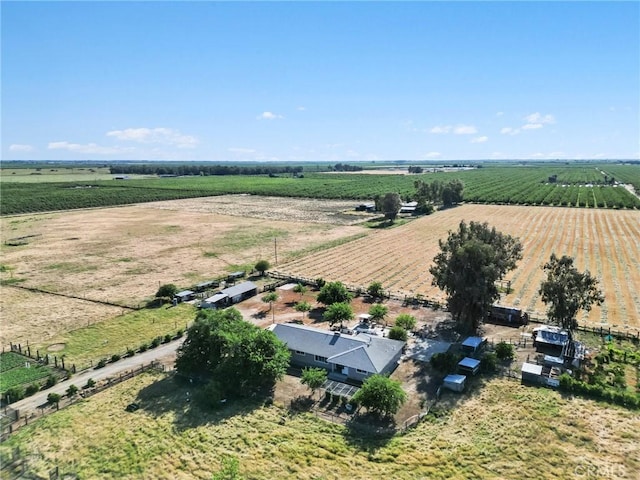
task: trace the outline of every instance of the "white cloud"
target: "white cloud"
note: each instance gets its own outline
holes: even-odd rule
[[[302,106],[298,106],[297,109],[299,111],[306,111],[306,107]]]
[[[128,151],[132,151],[134,149],[124,149],[116,147],[111,147],[101,146],[94,143],[84,144],[78,144],[65,141],[58,142],[50,142],[47,148],[50,150],[66,150],[71,152],[87,154],[107,155],[124,153]]]
[[[256,117],[259,120],[269,120],[282,119],[285,118],[281,115],[272,113],[273,112],[266,111]]]
[[[554,124],[555,120],[554,116],[550,114],[543,115],[538,112],[528,115],[524,118],[528,124]]]
[[[472,139],[471,138],[471,143],[484,143],[488,141],[488,137],[486,136],[479,136],[481,137],[476,137]]]
[[[228,152],[239,154],[251,154],[256,152],[256,150],[254,149],[238,147],[232,147],[227,149]]]
[[[520,129],[509,127],[505,127],[500,130],[501,135],[502,134],[507,135],[517,135],[519,132],[520,134]]]
[[[478,132],[476,127],[471,125],[459,125],[454,128],[453,133],[459,135],[466,135],[475,134]]]
[[[526,124],[521,127],[524,131],[525,130],[539,129],[543,127],[543,124],[539,123],[529,123],[531,124]]]
[[[426,159],[435,159],[440,157],[443,155],[439,152],[430,152],[424,155]]]
[[[16,152],[30,152],[34,150],[35,150],[33,146],[25,144],[13,144],[9,146],[9,151]]]
[[[434,126],[430,131],[430,133],[435,134],[446,134],[450,132],[452,127],[450,126]]]
[[[496,113],[496,116],[503,116],[504,114],[504,112],[500,111]]]
[[[129,129],[109,131],[106,135],[124,141],[133,141],[146,144],[154,144],[171,145],[180,148],[194,148],[198,143],[197,137],[183,134],[177,130],[169,128],[127,128]]]

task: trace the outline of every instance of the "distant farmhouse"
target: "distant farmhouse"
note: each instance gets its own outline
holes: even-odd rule
[[[337,332],[327,331],[296,324],[277,324],[270,327],[277,337],[286,344],[291,352],[291,362],[296,365],[306,367],[320,367],[328,370],[330,378],[342,381],[349,380],[359,382],[374,374],[389,374],[395,370],[401,357],[405,342],[372,336],[366,334],[350,335]]]

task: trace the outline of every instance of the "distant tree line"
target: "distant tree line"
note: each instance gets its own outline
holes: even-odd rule
[[[358,166],[345,164],[341,163],[338,163],[332,167],[334,171],[347,172],[362,171],[363,169],[362,167]]]
[[[441,204],[447,207],[457,204],[463,201],[464,189],[464,185],[462,181],[458,179],[453,179],[447,182],[438,180],[434,180],[428,183],[421,180],[416,180],[414,184],[416,191],[414,198],[418,203],[419,211],[423,213],[431,213],[433,210],[433,205]]]
[[[109,166],[111,174],[126,174],[159,175],[196,176],[250,175],[267,175],[286,174],[297,175],[303,171],[303,166],[280,166],[264,165],[252,166],[222,165],[153,165],[149,164],[135,165],[129,165],[119,164]]]

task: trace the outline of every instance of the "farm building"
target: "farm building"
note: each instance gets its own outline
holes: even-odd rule
[[[246,272],[242,271],[231,272],[227,277],[227,282],[233,283],[237,280],[241,278],[245,278]]]
[[[195,297],[195,292],[190,290],[185,290],[179,292],[175,294],[174,298],[178,303],[189,301],[194,299]]]
[[[258,287],[253,282],[247,281],[237,285],[223,289],[218,293],[202,301],[201,308],[211,308],[215,309],[219,308],[223,308],[230,305],[235,304],[257,295],[258,291]]]
[[[462,350],[465,354],[470,355],[474,355],[480,352],[485,342],[485,341],[482,337],[478,337],[472,336],[474,337],[469,337],[465,339],[463,343],[461,344]]]
[[[562,352],[569,341],[569,335],[567,331],[559,329],[561,327],[545,325],[534,329],[533,330],[533,341],[537,350],[543,350],[552,353],[560,354]]]
[[[197,284],[192,288],[197,292],[203,292],[211,289],[216,288],[220,285],[218,280],[210,280],[208,281],[202,282]]]
[[[401,214],[414,214],[416,209],[417,209],[417,202],[413,201],[414,202],[410,202],[402,203],[399,212]]]
[[[529,321],[529,317],[527,313],[518,308],[498,305],[493,305],[490,310],[487,320],[488,322],[515,326],[527,325]]]
[[[466,382],[466,375],[451,374],[444,377],[443,387],[453,391],[460,392],[464,390]]]
[[[200,305],[201,308],[205,308],[214,309],[223,308],[227,306],[229,299],[228,295],[223,293],[216,293],[216,294],[203,300]]]
[[[561,369],[556,366],[534,364],[525,362],[522,366],[522,382],[525,383],[536,385],[548,386],[552,388],[557,388],[559,385],[559,376],[561,373]]]
[[[299,366],[308,367],[320,367],[328,370],[330,378],[342,381],[350,380],[360,382],[374,374],[390,374],[397,366],[406,342],[371,336],[366,334],[348,335],[337,332],[332,332],[296,324],[277,324],[270,327],[276,336],[286,344],[291,352],[291,362]]]
[[[480,367],[480,360],[468,357],[463,358],[458,364],[458,369],[460,373],[474,375],[479,371]]]
[[[376,211],[375,204],[373,203],[368,203],[366,204],[361,204],[355,207],[355,211],[363,211],[371,213]]]

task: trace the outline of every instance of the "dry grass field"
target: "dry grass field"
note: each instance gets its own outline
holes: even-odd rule
[[[366,217],[341,212],[353,209],[353,202],[270,198],[236,195],[152,203],[134,206],[6,217],[0,219],[2,267],[1,279],[20,285],[85,298],[89,301],[28,292],[4,284],[0,298],[1,319],[0,344],[6,345],[10,341],[40,343],[60,333],[108,319],[125,312],[121,308],[105,306],[90,300],[107,301],[123,305],[138,306],[154,295],[160,284],[171,283],[185,287],[243,268],[250,268],[263,258],[275,263],[276,237],[278,260],[283,261],[313,251],[325,244],[351,238],[369,231],[363,227],[353,225]],[[10,246],[6,242],[24,237],[26,245]]]
[[[585,400],[564,398],[555,391],[522,386],[510,380],[490,380],[480,389],[464,395],[448,413],[428,418],[408,433],[389,439],[351,433],[343,426],[326,422],[308,414],[289,415],[282,405],[267,407],[231,404],[218,413],[201,411],[195,403],[186,401],[186,392],[163,374],[144,374],[20,429],[2,448],[20,447],[24,454],[31,455],[30,468],[45,476],[52,466],[59,466],[60,474],[75,473],[77,478],[132,479],[208,479],[220,469],[223,458],[231,456],[238,460],[240,472],[246,479],[367,479],[382,478],[405,479],[543,479],[575,478],[634,480],[640,468],[637,446],[640,442],[640,418],[633,412]],[[141,409],[134,413],[125,413],[125,407],[132,401],[140,402]]]
[[[542,318],[545,310],[537,292],[544,273],[541,268],[553,253],[575,257],[577,268],[590,270],[599,280],[606,297],[605,304],[582,316],[579,321],[598,326],[608,326],[635,331],[640,328],[640,213],[634,211],[486,205],[464,205],[457,208],[438,212],[393,229],[375,231],[368,236],[277,267],[280,272],[310,278],[322,277],[328,280],[339,280],[354,286],[367,286],[373,281],[380,281],[384,287],[401,295],[421,295],[444,302],[444,294],[431,284],[432,278],[428,271],[430,263],[439,250],[438,241],[447,237],[448,231],[457,229],[460,220],[486,222],[501,231],[519,237],[523,245],[523,257],[517,269],[505,278],[512,281],[512,293],[501,300],[505,304],[517,305]]]

